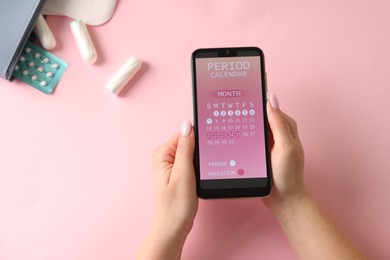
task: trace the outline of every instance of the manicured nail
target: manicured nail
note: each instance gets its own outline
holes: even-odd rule
[[[184,136],[188,136],[190,135],[192,130],[192,126],[189,120],[185,120],[182,122],[181,131],[181,135]]]
[[[279,103],[277,98],[275,94],[271,93],[269,96],[270,103],[273,108],[275,109],[279,109]]]

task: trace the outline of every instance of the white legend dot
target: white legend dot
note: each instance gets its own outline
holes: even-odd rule
[[[256,110],[253,109],[249,110],[249,114],[252,115],[256,114],[255,113],[255,111]]]
[[[229,116],[233,116],[234,112],[231,110],[229,110],[228,113]]]
[[[235,113],[236,116],[240,116],[241,115],[241,111],[240,110],[236,110]]]
[[[231,167],[237,166],[236,165],[236,161],[235,160],[231,160],[229,163]]]
[[[206,121],[207,124],[212,124],[212,119],[211,118],[207,118]]]
[[[217,117],[219,116],[219,111],[214,111],[213,114],[216,118]]]
[[[248,111],[244,109],[242,112],[243,117],[244,116],[248,115]]]
[[[224,110],[223,109],[220,113],[220,114],[222,117],[226,116],[226,111]]]

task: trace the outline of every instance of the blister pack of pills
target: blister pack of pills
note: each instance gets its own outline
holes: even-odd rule
[[[52,93],[68,66],[67,62],[61,59],[47,51],[28,41],[19,57],[18,63],[15,67],[13,74],[14,77],[47,94]]]

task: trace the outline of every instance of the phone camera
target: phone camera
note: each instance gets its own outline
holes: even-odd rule
[[[236,51],[233,49],[234,50],[230,49],[226,49],[218,51],[218,56],[223,57],[231,57],[236,56]]]

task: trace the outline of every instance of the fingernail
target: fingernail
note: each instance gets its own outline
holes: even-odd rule
[[[189,120],[185,120],[182,122],[181,131],[181,135],[184,136],[189,136],[191,134],[192,126]]]
[[[269,96],[270,103],[273,108],[275,109],[279,109],[279,103],[277,98],[275,94],[271,93]]]

